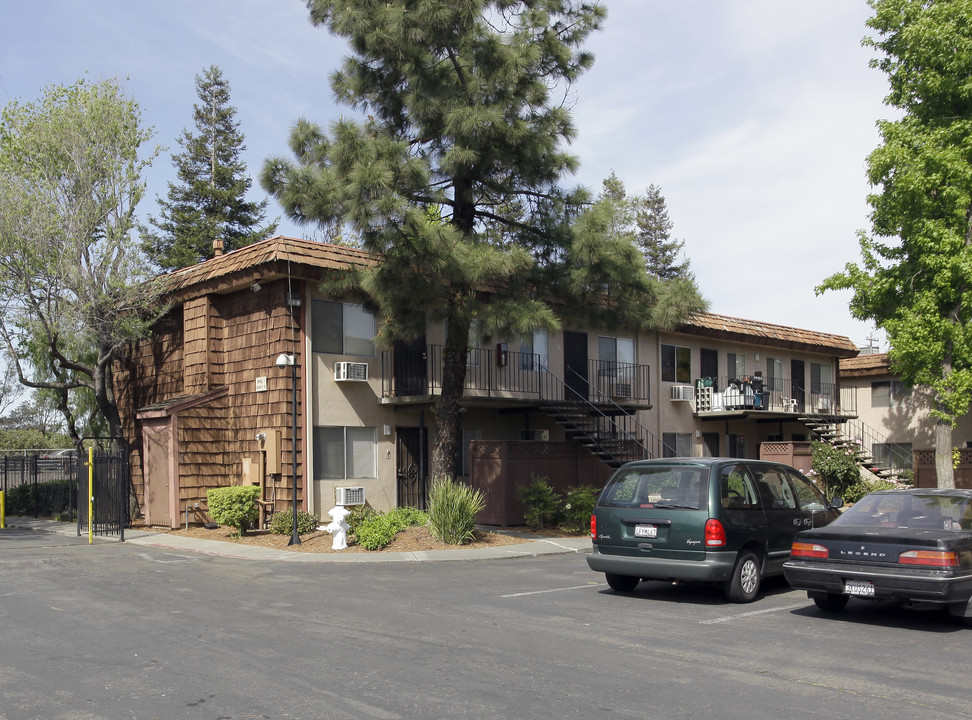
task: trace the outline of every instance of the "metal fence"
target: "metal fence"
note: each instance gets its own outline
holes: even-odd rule
[[[89,531],[89,520],[91,532],[96,535],[116,535],[124,542],[124,528],[129,524],[128,503],[130,482],[129,459],[126,452],[102,451],[95,450],[90,468],[86,456],[79,465],[77,474],[78,520],[78,535]],[[92,488],[91,498],[93,511],[89,519],[88,487]]]
[[[4,490],[8,514],[15,515],[49,516],[70,521],[75,520],[77,507],[76,479],[79,461],[76,451],[26,450],[0,451],[0,490]]]
[[[0,490],[4,491],[7,515],[47,517],[66,522],[77,522],[78,535],[88,531],[89,468],[87,455],[79,455],[76,451],[21,450],[0,452]],[[95,450],[90,478],[93,482],[91,529],[96,535],[118,535],[120,540],[124,540],[124,529],[129,523],[130,472],[128,455],[124,452]]]

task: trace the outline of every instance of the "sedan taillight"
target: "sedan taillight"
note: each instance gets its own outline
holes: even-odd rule
[[[912,550],[900,554],[898,560],[899,564],[932,566],[933,567],[959,567],[959,561],[958,554],[953,551],[936,551]]]
[[[725,530],[721,522],[713,518],[709,518],[706,523],[704,533],[705,547],[725,547],[727,543]]]
[[[805,557],[823,559],[829,558],[829,550],[824,546],[812,543],[798,542],[792,542],[790,557]]]

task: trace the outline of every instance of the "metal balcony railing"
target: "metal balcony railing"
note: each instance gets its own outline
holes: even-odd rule
[[[552,375],[541,362],[540,355],[513,351],[501,351],[491,348],[477,348],[468,350],[464,392],[472,397],[560,400],[572,393],[597,402],[601,399],[622,403],[648,404],[650,400],[650,368],[645,365],[594,360],[588,362],[579,370],[569,369],[567,383]],[[428,345],[418,351],[388,350],[381,353],[382,398],[397,398],[439,395],[442,389],[443,345]]]
[[[696,412],[703,413],[744,410],[822,415],[851,415],[856,413],[856,395],[852,389],[842,389],[835,384],[827,383],[815,384],[808,390],[788,379],[745,376],[739,377],[702,378],[695,382],[695,392]]]

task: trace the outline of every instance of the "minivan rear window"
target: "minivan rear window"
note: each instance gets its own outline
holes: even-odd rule
[[[680,508],[697,509],[707,506],[708,467],[683,466],[628,467],[619,471],[609,482],[600,495],[598,503],[604,507]]]

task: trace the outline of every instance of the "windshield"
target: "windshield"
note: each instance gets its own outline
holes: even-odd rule
[[[601,494],[598,503],[603,507],[680,508],[696,509],[707,506],[706,497],[708,468],[679,466],[654,466],[652,467],[635,467],[622,470],[611,479]]]
[[[864,527],[893,527],[935,529],[958,532],[972,530],[972,503],[968,497],[942,494],[877,493],[866,496],[843,513],[834,524]]]

